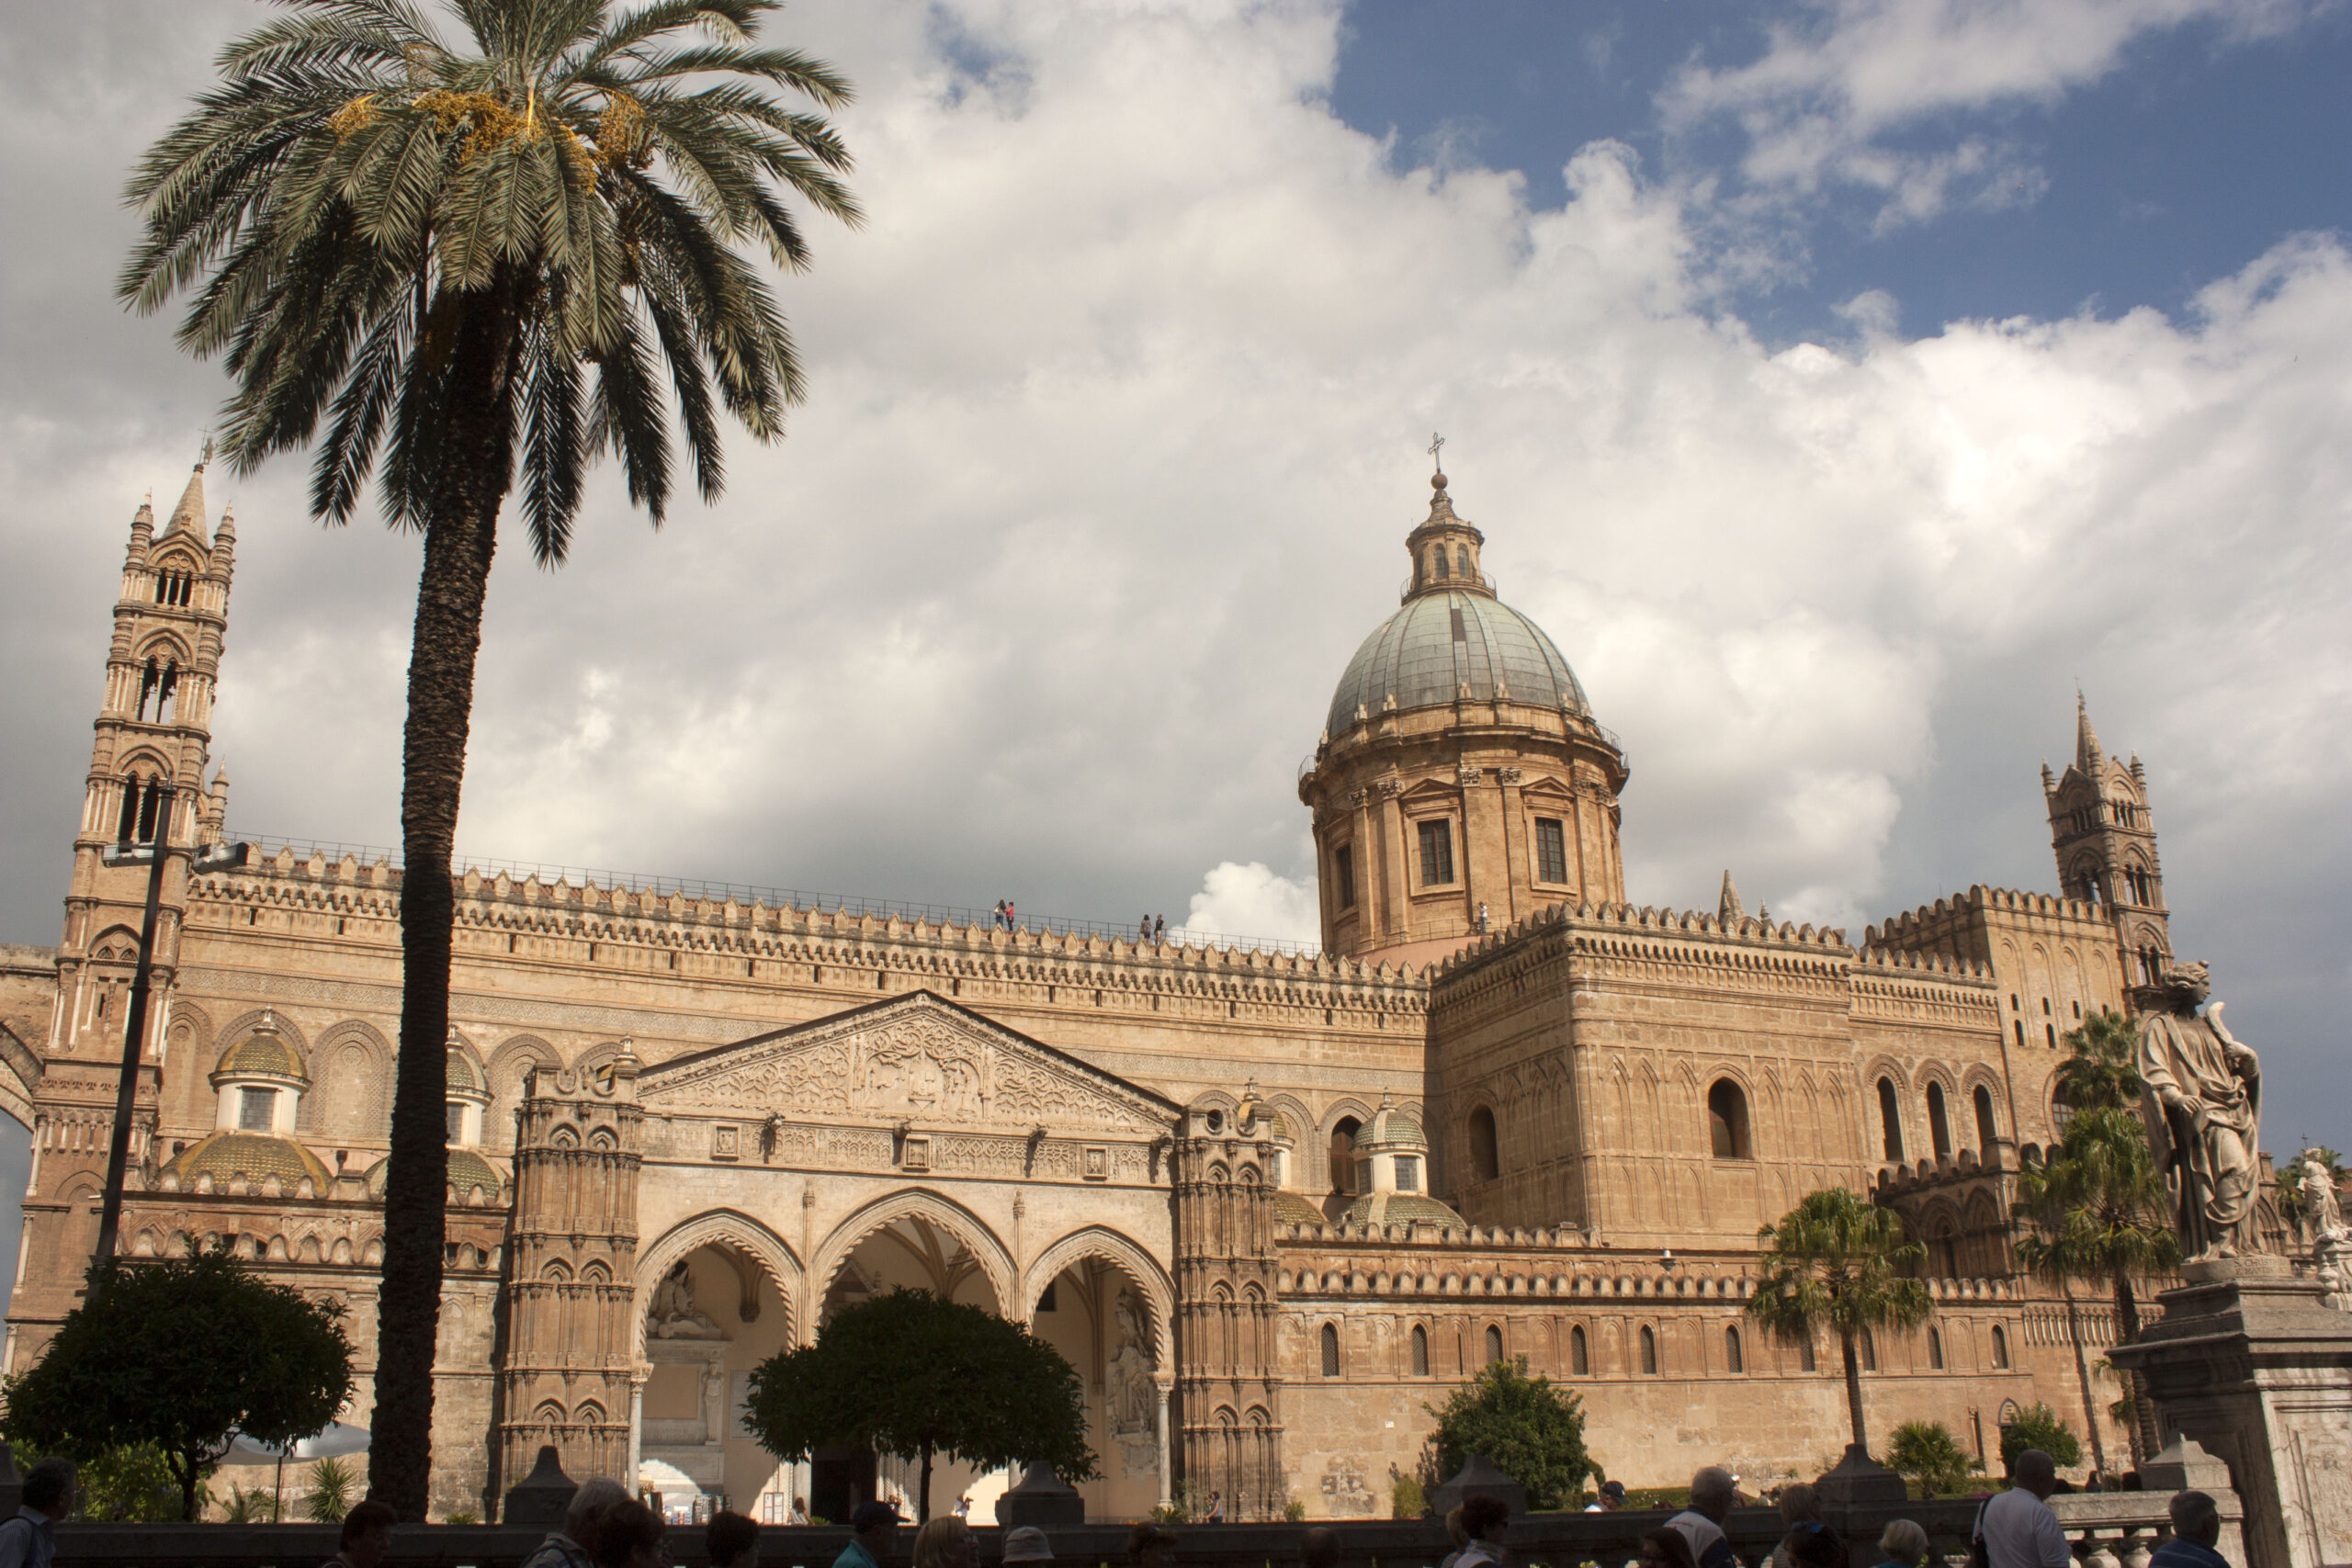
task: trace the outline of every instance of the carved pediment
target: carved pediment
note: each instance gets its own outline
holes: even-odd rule
[[[1087,1129],[1107,1136],[1155,1137],[1167,1131],[1179,1109],[1172,1102],[925,991],[667,1062],[645,1070],[638,1080],[639,1099],[650,1111],[888,1122],[910,1121],[927,1127],[972,1126],[1027,1132],[1042,1124],[1061,1137]]]

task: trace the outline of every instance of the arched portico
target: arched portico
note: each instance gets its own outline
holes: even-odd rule
[[[1030,1268],[1023,1298],[1030,1328],[1078,1367],[1089,1391],[1090,1442],[1102,1458],[1103,1476],[1086,1487],[1091,1512],[1117,1517],[1138,1511],[1138,1488],[1148,1485],[1159,1504],[1170,1501],[1173,1491],[1169,1443],[1169,1396],[1173,1384],[1173,1286],[1163,1268],[1131,1239],[1104,1226],[1088,1226],[1051,1243]]]

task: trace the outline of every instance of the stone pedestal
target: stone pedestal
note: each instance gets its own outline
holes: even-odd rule
[[[1430,1492],[1428,1504],[1440,1518],[1475,1495],[1491,1495],[1502,1501],[1512,1517],[1522,1516],[1528,1511],[1525,1486],[1505,1474],[1484,1455],[1469,1454],[1455,1475]]]
[[[2137,1343],[2110,1350],[2113,1364],[2140,1377],[2156,1404],[2166,1440],[2188,1437],[2226,1465],[2244,1505],[2245,1547],[2252,1568],[2314,1568],[2352,1560],[2352,1314],[2325,1307],[2320,1285],[2295,1277],[2284,1258],[2253,1257],[2184,1266],[2186,1284],[2159,1296],[2164,1316],[2144,1330]]]

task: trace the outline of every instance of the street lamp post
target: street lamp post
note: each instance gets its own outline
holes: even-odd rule
[[[111,1136],[99,1232],[90,1269],[94,1284],[116,1252],[134,1115],[137,1077],[142,1055],[161,897],[166,862],[175,852],[169,843],[176,789],[158,784],[153,843],[113,845],[101,852],[107,866],[148,864],[149,876],[137,958],[129,1002],[124,1051]],[[241,842],[192,852],[191,872],[221,869],[244,864],[251,846]]]

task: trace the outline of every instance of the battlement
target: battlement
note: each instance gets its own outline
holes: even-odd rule
[[[1475,968],[1527,936],[1555,930],[1611,927],[1662,935],[1700,935],[1764,946],[1804,949],[1812,953],[1848,953],[1843,929],[1742,917],[1727,922],[1708,912],[1622,903],[1562,903],[1534,912],[1506,928],[1479,938],[1437,964],[1430,974],[1433,982]]]
[[[1883,925],[1866,928],[1863,945],[1905,949],[1918,942],[1931,941],[1950,930],[1953,921],[1994,911],[2104,925],[2108,919],[2098,905],[2070,897],[2024,891],[1995,888],[1974,884],[1964,894],[1938,898],[1935,903],[1890,918]]]

